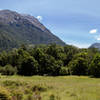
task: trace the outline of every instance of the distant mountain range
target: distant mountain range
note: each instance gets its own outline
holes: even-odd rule
[[[65,43],[63,41],[53,34],[42,24],[34,17],[29,15],[21,14],[18,13],[14,11],[6,10],[0,10],[0,48],[2,49],[6,49],[10,48],[8,49],[19,47],[19,45],[24,44],[30,44],[28,45],[35,44],[44,44],[55,43],[61,45],[65,45]]]
[[[96,48],[100,50],[100,43],[96,43],[92,44],[89,48]]]

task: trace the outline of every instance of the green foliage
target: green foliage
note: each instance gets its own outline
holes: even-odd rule
[[[14,75],[18,72],[17,71],[16,67],[14,67],[11,65],[5,65],[4,67],[0,67],[0,73],[3,75]]]
[[[23,100],[23,92],[19,90],[15,90],[14,92],[13,90],[12,97],[13,99],[16,100]]]
[[[69,69],[66,67],[61,67],[60,72],[59,74],[62,75],[69,75]]]
[[[28,95],[26,100],[33,100],[33,95],[30,94]]]
[[[32,87],[32,91],[35,92],[36,91],[43,92],[47,91],[47,88],[43,86],[39,85],[36,85]]]
[[[8,57],[7,52],[3,51],[0,56],[0,64],[1,66],[5,66],[8,62],[8,58],[7,55]]]
[[[66,56],[66,58],[64,60],[64,64],[65,66],[69,64],[68,63],[73,59],[73,56],[79,52],[79,49],[78,48],[73,46],[68,45],[64,47],[64,53]]]
[[[62,59],[63,54],[64,52],[64,48],[55,44],[50,44],[52,45],[49,45],[46,51],[47,54],[52,56],[56,59],[58,60]]]
[[[89,74],[95,77],[100,77],[100,54],[97,53],[94,57],[90,65],[89,70],[90,73]]]
[[[36,72],[38,71],[38,62],[31,56],[27,57],[22,59],[24,60],[21,62],[21,65],[19,69],[19,74],[22,75],[29,76],[37,74]]]
[[[23,82],[17,81],[7,80],[3,82],[3,85],[6,86],[15,86],[13,87],[18,86],[27,85]]]
[[[0,86],[0,100],[11,100],[10,93],[4,88]]]
[[[20,45],[22,46],[18,49],[14,49],[8,52],[3,51],[0,55],[0,73],[4,75],[13,75],[15,74],[28,76],[37,75],[53,76],[66,75],[70,75],[68,74],[75,75],[92,75],[96,77],[99,77],[99,58],[97,58],[95,57],[96,53],[99,55],[100,55],[100,51],[99,51],[96,49],[91,48],[87,49],[80,49],[73,46],[66,45],[65,47],[54,44],[49,44],[51,45],[40,45],[29,47],[28,47],[24,45]],[[97,68],[93,70],[94,66],[98,66]],[[98,73],[98,75],[94,75],[94,73]],[[98,63],[96,62],[97,60],[98,62]],[[98,68],[98,72],[97,70]]]
[[[50,94],[50,99],[48,100],[55,100],[55,96],[52,94],[51,96]]]
[[[87,75],[88,64],[86,59],[85,59],[81,57],[76,58],[78,59],[72,60],[69,64],[69,70],[71,75]]]

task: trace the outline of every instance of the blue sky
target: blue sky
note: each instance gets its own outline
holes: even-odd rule
[[[0,3],[0,9],[8,9],[16,11],[20,13],[28,14],[32,15],[36,17],[38,16],[38,18],[47,28],[51,30],[51,32],[58,36],[60,38],[65,42],[68,44],[72,44],[79,47],[87,47],[96,42],[100,42],[100,0],[1,0]]]

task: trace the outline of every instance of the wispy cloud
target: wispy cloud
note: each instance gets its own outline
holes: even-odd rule
[[[71,40],[72,41],[68,41],[66,42],[70,45],[73,45],[79,48],[87,48],[92,44],[88,43],[80,43],[79,41],[75,41]]]
[[[95,35],[95,39],[98,41],[100,41],[100,35],[96,36]]]
[[[100,41],[100,37],[98,37],[97,40]]]
[[[93,29],[89,31],[90,34],[94,34],[98,32],[98,29]]]
[[[43,19],[43,18],[44,17],[40,16],[35,17],[40,21],[44,20]]]

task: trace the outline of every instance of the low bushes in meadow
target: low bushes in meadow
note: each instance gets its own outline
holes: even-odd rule
[[[10,94],[6,88],[5,90],[5,88],[0,86],[0,100],[11,100],[11,98]]]

